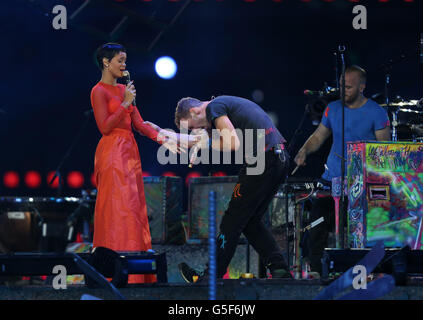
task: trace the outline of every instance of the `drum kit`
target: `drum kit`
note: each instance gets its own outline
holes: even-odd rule
[[[408,100],[398,99],[394,102],[387,104],[380,104],[387,111],[391,121],[392,131],[392,141],[404,141],[423,142],[423,98],[419,100]]]
[[[418,100],[408,100],[398,96],[394,99],[390,99],[390,90],[389,86],[390,82],[392,66],[404,60],[406,56],[402,55],[399,59],[392,60],[381,66],[385,73],[385,89],[383,93],[379,93],[371,96],[371,99],[378,103],[387,113],[390,121],[391,129],[391,140],[395,142],[398,141],[423,143],[423,97]],[[317,220],[305,227],[303,223],[307,220],[304,209],[304,200],[312,198],[316,196],[316,190],[323,196],[329,196],[326,191],[319,188],[309,188],[306,182],[305,187],[311,192],[303,192],[306,196],[300,196],[294,186],[292,194],[296,195],[295,204],[302,204],[302,207],[298,205],[299,211],[295,210],[294,223],[294,235],[293,266],[296,279],[308,276],[303,272],[309,268],[303,265],[304,261],[302,256],[300,243],[303,236],[303,232],[322,222]],[[294,143],[298,137],[306,117],[310,119],[313,126],[318,126],[321,122],[322,117],[327,105],[332,102],[340,99],[340,88],[335,88],[331,87],[325,82],[323,89],[317,91],[305,90],[304,93],[308,98],[304,114],[297,129],[296,129],[287,149],[292,153],[292,149],[296,144]],[[336,247],[340,247],[339,244],[344,235],[336,236]],[[287,202],[285,211],[288,212],[288,207],[289,203]],[[293,184],[288,181],[289,186]],[[339,83],[337,78],[335,83]],[[289,242],[287,245],[289,249]]]
[[[423,142],[423,97],[419,100],[406,100],[398,96],[392,102],[386,101],[383,94],[374,94],[371,98],[387,111],[390,120],[392,141],[402,141]],[[339,99],[339,93],[335,92],[334,88],[328,87],[325,83],[325,87],[320,91],[309,91],[317,94],[309,96],[308,102],[305,109],[306,113],[312,121],[313,125],[317,125],[319,124],[324,111],[328,103]]]

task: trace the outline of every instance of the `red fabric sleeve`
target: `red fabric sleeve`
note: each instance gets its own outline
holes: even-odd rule
[[[139,112],[137,107],[133,107],[133,112],[131,113],[132,123],[135,129],[136,130],[142,134],[159,143],[163,143],[162,139],[158,138],[158,132],[148,125],[143,123],[144,121],[141,116]]]
[[[130,112],[130,110],[127,110],[122,106],[120,101],[116,99],[112,99],[108,103],[106,94],[101,87],[95,87],[91,93],[91,102],[93,109],[96,122],[98,127],[100,131],[103,135],[107,135],[117,126],[124,116],[126,112]],[[109,103],[112,110],[117,110],[111,114],[109,111]]]

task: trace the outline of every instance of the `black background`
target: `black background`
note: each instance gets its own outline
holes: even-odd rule
[[[94,63],[94,52],[99,45],[109,41],[120,42],[126,46],[128,55],[127,67],[135,81],[138,107],[143,118],[164,127],[175,129],[173,118],[177,100],[188,95],[206,100],[213,95],[228,94],[252,99],[252,92],[259,88],[264,94],[264,100],[259,103],[264,109],[277,115],[277,126],[286,139],[290,142],[303,114],[308,100],[303,94],[304,89],[321,90],[325,82],[335,87],[335,53],[339,45],[346,45],[345,61],[347,65],[358,64],[368,71],[366,95],[369,97],[384,90],[384,71],[381,65],[405,53],[406,59],[395,65],[391,71],[391,97],[400,96],[405,99],[420,99],[423,95],[422,66],[419,60],[423,15],[421,2],[391,1],[387,2],[334,0],[333,2],[288,0],[279,3],[269,0],[250,2],[239,0],[215,0],[193,1],[166,30],[152,48],[148,50],[164,25],[169,25],[186,1],[153,0],[149,2],[139,1],[92,1],[71,20],[72,14],[83,4],[84,0],[0,1],[1,31],[0,68],[2,74],[0,107],[4,112],[0,114],[0,176],[11,170],[17,171],[21,178],[19,188],[9,189],[1,182],[0,195],[24,195],[33,196],[56,195],[56,190],[48,187],[45,177],[48,172],[54,171],[82,126],[85,118],[84,111],[91,109],[89,92],[102,76]],[[79,141],[62,168],[62,175],[74,170],[80,170],[85,176],[85,188],[92,188],[90,176],[93,171],[95,148],[101,136],[91,115]],[[211,171],[210,166],[200,165],[191,170],[185,165],[160,165],[155,157],[159,146],[147,138],[136,135],[140,151],[143,170],[157,177],[169,170],[184,178],[193,169],[206,176]],[[178,74],[171,80],[160,79],[154,72],[154,60],[163,55],[172,56],[178,64]],[[299,170],[297,175],[301,177],[318,177],[322,172],[329,144],[308,160],[308,166]],[[55,30],[52,25],[54,6],[60,4],[66,6],[68,17],[68,30]],[[367,30],[355,30],[352,26],[353,14],[352,9],[357,3],[367,7]],[[43,177],[41,188],[31,189],[24,184],[23,177],[28,170],[37,170]],[[308,117],[293,147],[292,157],[314,129]],[[127,13],[121,9],[131,10],[132,14],[125,24],[110,38],[110,34]],[[212,170],[234,174],[238,171],[236,166],[223,166]],[[64,185],[64,195],[77,195],[81,192]]]

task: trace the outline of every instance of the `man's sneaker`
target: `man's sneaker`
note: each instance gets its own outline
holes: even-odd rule
[[[309,273],[308,271],[308,275],[307,279],[320,279],[320,274],[321,273],[317,272],[310,271]]]
[[[270,263],[266,266],[272,276],[272,279],[279,278],[292,278],[292,276],[288,269],[287,268],[286,264],[282,261],[277,261],[279,262]]]
[[[270,270],[271,276],[272,274],[272,279],[281,278],[292,278],[292,276],[290,272],[287,270],[282,268],[280,269],[276,269]]]
[[[189,266],[185,263],[183,262],[178,265],[178,267],[181,277],[188,283],[197,283],[204,280],[207,276],[207,271],[199,272]]]

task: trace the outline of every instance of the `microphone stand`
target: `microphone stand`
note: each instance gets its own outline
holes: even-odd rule
[[[385,75],[384,88],[385,101],[386,107],[385,107],[387,112],[390,112],[390,99],[389,88],[391,77],[390,73],[392,70],[393,65],[397,64],[401,62],[407,58],[405,54],[401,54],[398,58],[394,59],[390,59],[387,63],[385,63],[380,66],[384,71]],[[397,109],[391,111],[392,113],[392,141],[397,141],[398,139],[398,128],[397,130],[398,122],[398,108],[395,108]]]
[[[339,79],[338,62],[338,55],[336,51],[334,53],[334,58],[335,62],[334,60],[335,68],[335,83],[338,94],[339,92],[339,88],[340,90],[339,83]]]
[[[342,143],[341,174],[341,187],[340,185],[341,194],[339,222],[340,235],[340,240],[339,242],[342,249],[345,248],[344,233],[345,229],[344,228],[346,215],[345,214],[345,207],[344,203],[345,199],[345,189],[344,191],[345,185],[345,104],[346,106],[345,99],[345,60],[344,58],[345,46],[340,45],[338,49],[341,59],[342,67],[341,82],[342,90],[341,88],[342,110]]]
[[[76,144],[79,140],[88,123],[91,113],[91,110],[89,111],[84,112],[85,120],[79,131],[75,137],[72,143],[61,160],[57,168],[56,168],[54,176],[51,179],[48,184],[51,185],[56,178],[57,176],[59,179],[59,184],[57,193],[57,197],[61,197],[62,191],[62,183],[63,179],[61,174],[60,171],[63,165],[71,153]]]
[[[301,132],[301,128],[303,127],[303,124],[308,113],[310,107],[307,105],[301,119],[299,124],[294,133],[287,148],[289,155],[290,153],[291,155],[293,146],[295,146],[295,143]]]
[[[392,68],[392,66],[388,64],[384,68],[385,73],[384,90],[386,109],[388,113],[390,110],[390,99],[389,92],[390,76],[390,72]],[[398,107],[396,110],[392,110],[392,141],[397,141],[397,128],[398,120],[397,122],[398,114]]]

